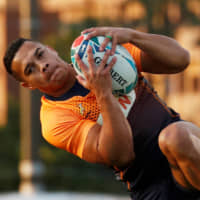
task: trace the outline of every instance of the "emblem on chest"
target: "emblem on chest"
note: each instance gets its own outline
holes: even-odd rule
[[[80,115],[85,119],[90,119],[96,121],[98,117],[100,112],[99,113],[99,109],[96,103],[93,102],[89,103],[82,103],[84,102],[80,103],[80,102],[76,104],[77,110]]]
[[[78,104],[80,114],[83,115],[85,110],[85,109],[82,104],[81,102],[80,104]]]

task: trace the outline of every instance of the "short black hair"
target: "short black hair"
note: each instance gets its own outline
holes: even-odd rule
[[[26,41],[30,41],[30,39],[23,38],[19,38],[15,40],[11,42],[11,43],[8,47],[3,59],[4,63],[6,69],[9,74],[12,74],[12,69],[11,67],[13,59],[16,54],[18,50],[23,44]]]

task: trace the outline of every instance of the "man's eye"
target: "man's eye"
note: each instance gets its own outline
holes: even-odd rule
[[[28,66],[28,68],[26,70],[25,74],[28,75],[32,74],[34,71],[34,67],[35,66],[32,65]]]
[[[41,58],[43,55],[44,51],[40,51],[38,54],[38,58]]]
[[[25,66],[24,74],[27,76],[34,72],[34,68],[35,68],[34,64],[27,64],[26,68]]]
[[[32,67],[29,67],[27,71],[27,75],[30,75],[33,71]]]

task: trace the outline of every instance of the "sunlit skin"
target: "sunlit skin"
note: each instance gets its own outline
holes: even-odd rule
[[[75,81],[75,76],[76,74],[74,70],[71,65],[65,62],[58,56],[57,52],[50,48],[38,42],[26,41],[20,48],[13,59],[12,66],[13,75],[18,79],[19,79],[21,83],[24,87],[28,87],[30,89],[39,89],[40,91],[55,97],[61,95],[72,87]]]

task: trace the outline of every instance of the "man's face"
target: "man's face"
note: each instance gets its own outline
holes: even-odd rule
[[[68,74],[69,69],[67,65],[57,54],[57,52],[37,42],[30,41],[26,41],[19,49],[16,54],[12,62],[12,70],[14,75],[23,82],[24,82],[26,86],[34,89],[37,88],[43,92],[47,92],[59,89],[66,81]]]

